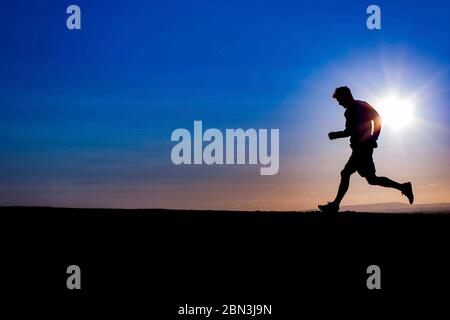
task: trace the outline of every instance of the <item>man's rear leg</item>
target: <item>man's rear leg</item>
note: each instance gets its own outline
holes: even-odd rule
[[[409,182],[401,184],[390,179],[386,177],[379,177],[374,174],[372,175],[365,176],[368,183],[372,185],[376,185],[389,188],[393,188],[398,190],[402,192],[403,196],[404,194],[408,199],[411,205],[414,201],[414,197],[412,189],[412,184]]]

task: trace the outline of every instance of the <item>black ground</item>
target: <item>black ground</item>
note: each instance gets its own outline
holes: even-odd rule
[[[95,307],[98,312],[113,312],[117,309],[142,310],[149,316],[158,314],[157,319],[185,319],[176,315],[178,307],[186,304],[219,306],[223,304],[272,304],[272,316],[266,319],[291,319],[294,313],[298,319],[305,311],[313,311],[317,316],[324,312],[361,309],[371,313],[387,306],[395,306],[399,312],[416,307],[425,301],[432,301],[435,307],[445,306],[450,296],[449,239],[450,215],[438,214],[375,214],[346,212],[336,217],[326,217],[318,213],[272,212],[216,212],[153,210],[94,210],[42,208],[1,208],[3,291],[11,302],[21,301],[25,311],[37,302],[40,309],[53,308],[55,304],[63,306],[68,310],[81,310],[86,306]],[[66,267],[73,264],[79,265],[82,271],[82,289],[78,292],[66,288]],[[366,286],[366,267],[373,264],[380,266],[382,290],[368,290]],[[217,314],[214,318],[226,318]]]

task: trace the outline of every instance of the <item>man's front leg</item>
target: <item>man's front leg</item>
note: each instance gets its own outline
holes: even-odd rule
[[[327,213],[335,213],[339,212],[339,206],[348,189],[350,180],[351,173],[350,173],[344,169],[341,173],[341,178],[337,195],[334,201],[329,203],[325,205],[319,205],[318,207],[322,212]]]
[[[341,171],[341,178],[337,194],[335,200],[332,202],[335,204],[339,207],[340,204],[345,195],[348,190],[349,186],[351,173],[347,172],[345,169]]]

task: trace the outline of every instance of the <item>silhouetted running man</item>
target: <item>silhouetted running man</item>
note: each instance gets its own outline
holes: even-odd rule
[[[347,163],[341,173],[341,179],[338,191],[335,200],[325,205],[319,205],[318,207],[322,212],[331,213],[337,213],[339,210],[339,206],[348,189],[351,175],[356,172],[367,179],[368,184],[397,189],[408,198],[410,205],[414,200],[411,182],[400,184],[386,177],[380,177],[375,174],[376,171],[372,156],[373,154],[373,149],[377,147],[377,140],[379,136],[381,128],[381,118],[374,108],[366,102],[354,99],[349,88],[345,86],[336,89],[333,96],[338,102],[342,106],[346,109],[345,113],[346,123],[344,131],[332,132],[328,134],[330,140],[341,138],[350,137],[350,146],[352,149],[352,153]]]

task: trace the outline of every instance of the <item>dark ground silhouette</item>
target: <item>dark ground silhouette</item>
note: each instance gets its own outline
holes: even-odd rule
[[[372,308],[373,302],[379,307],[402,307],[399,297],[408,297],[408,303],[420,297],[433,297],[435,302],[449,297],[438,293],[437,288],[446,289],[450,284],[448,254],[450,215],[438,214],[394,214],[345,213],[336,217],[328,217],[315,213],[146,210],[71,209],[51,208],[2,208],[3,282],[1,287],[8,292],[8,299],[30,296],[71,308],[92,305],[112,312],[111,305],[122,306],[133,304],[132,310],[143,308],[154,315],[161,314],[164,319],[175,318],[176,306],[188,303],[212,304],[237,303],[272,304],[277,316],[270,319],[286,319],[293,314],[301,315],[308,310],[320,315],[332,306],[359,308]],[[67,265],[78,264],[82,271],[82,290],[77,292],[68,291],[65,286]],[[380,265],[382,272],[382,290],[377,292],[366,290],[366,267],[372,264]]]

